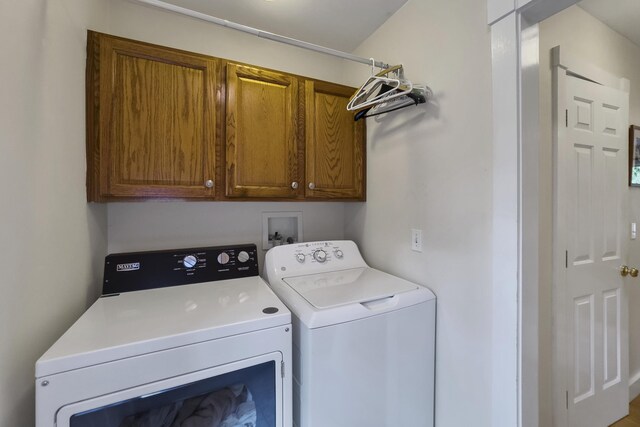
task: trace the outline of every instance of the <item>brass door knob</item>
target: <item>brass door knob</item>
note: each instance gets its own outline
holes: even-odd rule
[[[620,272],[621,276],[625,277],[629,275],[634,278],[638,276],[639,270],[635,268],[629,268],[628,266],[624,265],[620,267]]]

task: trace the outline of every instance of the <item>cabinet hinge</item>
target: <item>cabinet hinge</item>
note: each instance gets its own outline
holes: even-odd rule
[[[565,253],[565,268],[568,268],[568,250],[566,250]]]
[[[281,378],[284,378],[285,376],[285,362],[283,361],[281,361]]]
[[[565,126],[568,127],[568,109],[566,109],[565,112]]]

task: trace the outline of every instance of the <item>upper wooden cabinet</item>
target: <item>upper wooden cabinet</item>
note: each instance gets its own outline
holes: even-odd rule
[[[246,197],[287,198],[296,197],[299,188],[298,151],[298,80],[293,76],[242,65],[227,63],[226,71],[226,196],[231,197]]]
[[[89,31],[88,42],[87,92],[88,148],[88,200],[95,201],[123,198],[171,197],[178,198],[214,198],[217,111],[216,104],[216,79],[219,61],[214,58],[122,39]]]
[[[330,83],[307,80],[305,86],[306,159],[306,180],[305,193],[307,197],[320,198],[330,198],[363,199],[365,194],[365,167],[364,162],[365,144],[365,133],[364,120],[355,123],[353,113],[347,111],[346,106],[355,89]]]
[[[89,201],[131,200],[157,198],[171,198],[203,200],[315,200],[320,199],[365,200],[365,136],[364,121],[354,122],[354,114],[346,110],[347,101],[355,89],[272,70],[111,36],[90,31],[88,35],[87,63],[87,192]]]

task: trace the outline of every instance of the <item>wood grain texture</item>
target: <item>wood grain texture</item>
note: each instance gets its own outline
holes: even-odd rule
[[[306,96],[306,181],[305,185],[306,197],[313,198],[331,198],[365,200],[365,148],[364,144],[365,136],[364,121],[355,122],[353,113],[345,109],[354,89],[330,83],[307,80],[305,98]],[[314,184],[313,190],[309,186],[310,182]]]
[[[365,200],[365,173],[364,120],[354,125],[352,114],[346,111],[345,102],[355,89],[276,71],[89,31],[87,45],[86,90],[87,136],[87,197],[89,201],[138,200],[163,198],[193,200]],[[207,179],[214,179],[214,188],[206,188],[204,184]],[[312,192],[307,186],[312,181],[318,185]],[[292,182],[298,182],[298,189],[291,188]]]
[[[227,63],[226,106],[226,197],[279,198],[294,198],[300,190],[294,189],[291,184],[298,179],[298,127],[297,123],[298,83],[295,77],[258,68]]]
[[[100,117],[100,77],[99,73],[100,65],[100,46],[99,42],[100,38],[99,34],[89,31],[87,37],[87,62],[85,79],[86,91],[86,155],[87,167],[86,188],[88,201],[100,201],[100,142],[99,138],[100,132],[100,127],[99,123]]]
[[[98,123],[94,119],[91,125],[98,136],[94,140],[99,149],[99,190],[93,192],[94,200],[108,200],[114,198],[166,197],[171,198],[211,198],[215,196],[215,188],[205,188],[205,180],[215,179],[216,139],[216,76],[218,61],[213,58],[113,37],[93,32],[91,37],[99,47],[99,55],[88,56],[88,69],[97,70],[91,74],[99,78],[98,88],[99,94]]]

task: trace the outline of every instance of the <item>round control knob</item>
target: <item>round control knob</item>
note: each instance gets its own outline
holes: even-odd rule
[[[241,251],[238,255],[237,258],[239,262],[244,263],[248,261],[250,257],[249,258],[249,254],[245,251]]]
[[[297,255],[296,253],[296,258],[299,263],[304,263],[306,258],[304,254],[300,253],[298,253]]]
[[[340,259],[343,258],[343,254],[344,255],[342,251],[338,249],[337,251],[336,249],[334,253],[336,257]]]
[[[327,254],[326,253],[324,250],[321,249],[316,251],[313,254],[314,259],[318,262],[323,263],[326,261]]]
[[[198,260],[196,256],[192,255],[188,255],[183,258],[182,263],[186,268],[193,268],[196,264]]]
[[[222,265],[224,265],[228,263],[230,259],[229,255],[225,252],[222,252],[218,255],[217,259],[218,263]]]

